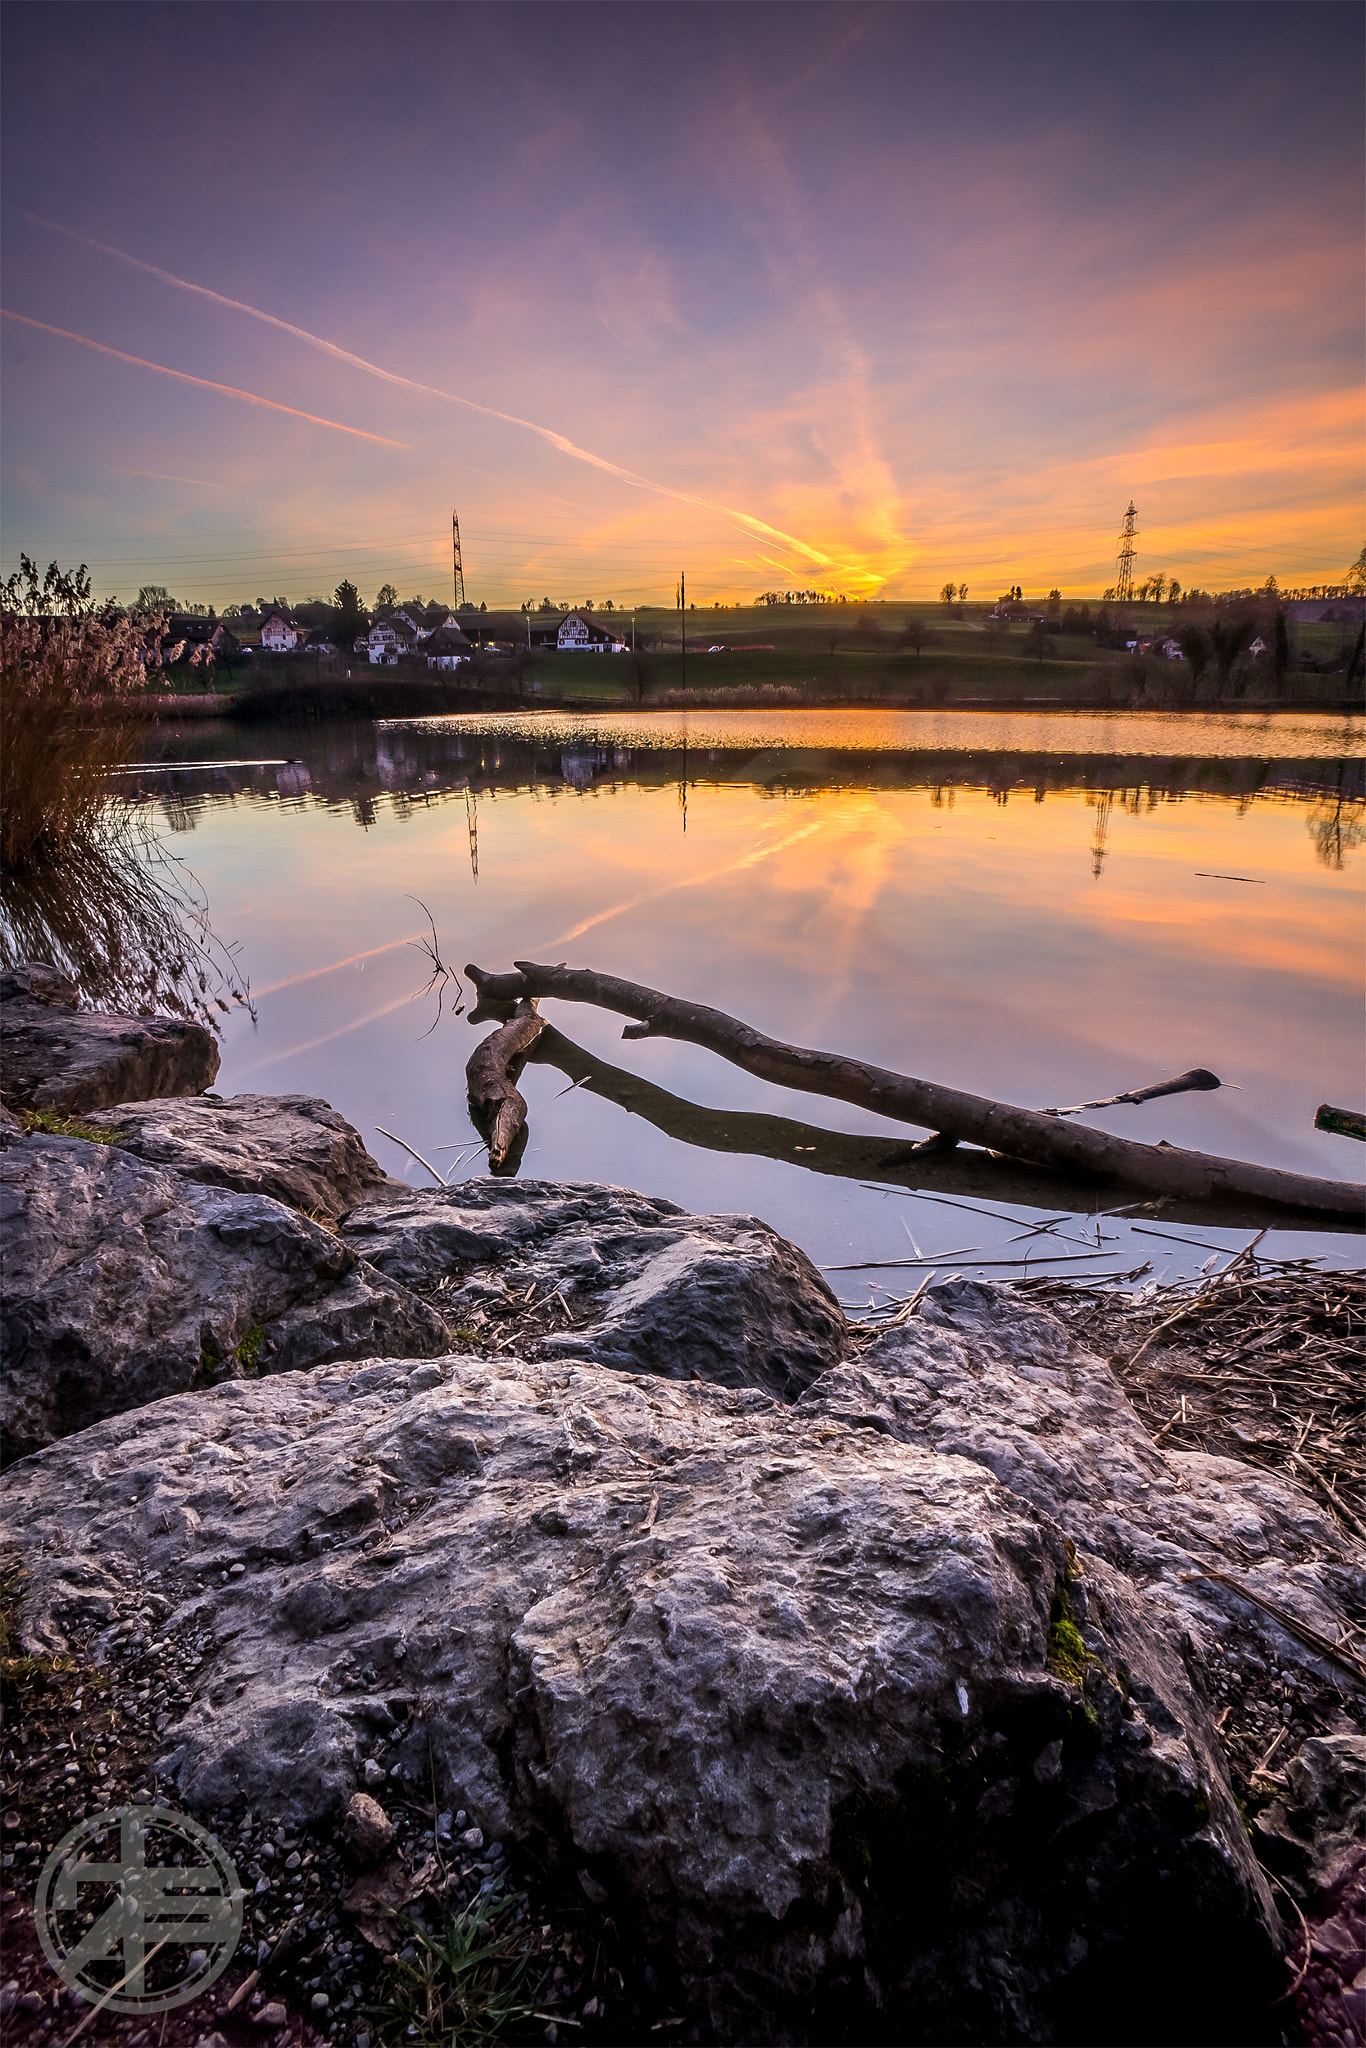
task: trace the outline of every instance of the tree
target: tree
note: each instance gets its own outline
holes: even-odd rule
[[[135,601],[135,609],[147,612],[174,612],[179,608],[175,600],[163,585],[148,585],[141,588]]]
[[[391,583],[385,582],[376,594],[376,607],[391,607],[398,604],[398,594],[396,588]]]
[[[1228,688],[1234,664],[1256,636],[1256,628],[1254,619],[1245,618],[1225,622],[1216,620],[1209,625],[1209,637],[1220,686],[1221,694]]]
[[[1347,582],[1349,594],[1366,594],[1366,546],[1364,546],[1347,573]]]
[[[1170,581],[1168,589],[1168,603],[1174,607],[1180,604],[1182,593],[1182,586],[1174,576]]]
[[[1032,655],[1038,663],[1053,656],[1056,650],[1054,643],[1040,620],[1034,620],[1031,624],[1024,643],[1025,652]]]
[[[1348,662],[1346,679],[1349,690],[1359,683],[1366,672],[1366,623],[1362,624]]]
[[[943,585],[939,594],[940,600],[946,610],[951,610],[957,599],[957,584],[951,580]]]
[[[964,582],[958,586],[958,599],[960,604],[966,602],[969,586]]]
[[[1061,590],[1053,587],[1048,593],[1047,606],[1048,613],[1055,616],[1059,613],[1061,605]]]
[[[901,637],[901,645],[913,648],[919,660],[926,647],[939,644],[940,636],[930,628],[927,622],[913,615],[907,621]]]
[[[1282,687],[1290,665],[1290,650],[1287,624],[1283,608],[1278,605],[1275,614],[1273,640],[1273,665],[1278,687]]]
[[[1180,634],[1180,644],[1183,656],[1191,671],[1194,688],[1198,689],[1201,680],[1211,660],[1212,650],[1209,639],[1201,628],[1195,625],[1189,625]]]
[[[361,605],[357,587],[345,578],[337,587],[333,595],[333,630],[337,645],[341,647],[349,646],[365,629],[367,622],[365,613]]]

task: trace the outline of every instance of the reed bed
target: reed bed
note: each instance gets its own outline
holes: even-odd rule
[[[52,563],[43,579],[27,556],[0,592],[0,966],[38,959],[68,971],[90,1005],[137,1014],[168,1011],[213,1025],[235,1003],[250,1008],[249,992],[230,951],[213,938],[203,897],[188,870],[160,849],[144,809],[119,791],[111,777],[141,748],[150,719],[147,684],[186,650],[166,641],[166,614],[92,605],[88,571],[63,572]],[[201,649],[188,662],[197,670]]]

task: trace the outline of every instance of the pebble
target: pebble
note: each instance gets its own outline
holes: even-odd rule
[[[260,2028],[277,2029],[286,2025],[288,2014],[285,2005],[278,2001],[271,2001],[262,2007],[255,2015],[255,2022]]]
[[[483,1831],[477,1827],[470,1827],[461,1834],[460,1841],[467,1848],[473,1851],[483,1850],[484,1842]]]

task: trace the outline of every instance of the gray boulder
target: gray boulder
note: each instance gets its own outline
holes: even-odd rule
[[[908,1445],[799,1403],[569,1362],[455,1359],[410,1366],[394,1360],[225,1385],[109,1419],[8,1473],[6,1527],[29,1567],[22,1622],[30,1648],[116,1655],[136,1616],[158,1615],[157,1634],[195,1675],[193,1705],[162,1733],[160,1794],[202,1816],[247,1804],[297,1825],[338,1826],[371,1763],[566,1875],[662,1964],[719,2040],[1251,2040],[1278,1982],[1279,1925],[1182,1663],[1121,1574],[1097,1558],[1096,1660],[1074,1681],[1057,1656],[1055,1616],[1073,1570],[1061,1531],[976,1460]]]
[[[133,1017],[78,1011],[76,984],[50,966],[32,963],[0,973],[0,1099],[11,1108],[44,1109],[76,1115],[122,1102],[153,1097],[196,1095],[211,1085],[220,1064],[219,1048],[213,1034],[197,1023],[165,1017]]]
[[[341,1227],[344,1241],[389,1277],[420,1290],[435,1290],[456,1324],[493,1313],[523,1359],[589,1359],[627,1371],[761,1389],[789,1400],[845,1354],[846,1323],[833,1293],[805,1255],[754,1217],[693,1217],[669,1202],[610,1187],[488,1178],[440,1190],[410,1191],[352,1211]],[[504,1322],[507,1309],[539,1302],[551,1312],[530,1328],[526,1316]]]
[[[1087,1559],[1103,1559],[1139,1586],[1160,1627],[1243,1659],[1250,1651],[1308,1666],[1334,1687],[1343,1683],[1345,1670],[1284,1630],[1267,1608],[1200,1572],[1211,1567],[1258,1593],[1333,1643],[1359,1622],[1366,1599],[1366,1558],[1304,1492],[1278,1475],[1219,1456],[1163,1451],[1148,1434],[1107,1364],[1076,1341],[1059,1319],[1002,1288],[964,1281],[932,1288],[916,1315],[819,1379],[800,1397],[803,1410],[982,1464],[1015,1494],[1049,1516]],[[1074,1605],[1084,1610],[1086,1594],[1078,1585]]]
[[[18,1138],[0,1133],[0,1238],[7,1280],[0,1334],[0,1419],[6,1460],[24,1456],[98,1419],[233,1372],[275,1373],[378,1352],[425,1355],[447,1348],[446,1324],[432,1308],[364,1264],[331,1233],[272,1200],[204,1186],[130,1157],[121,1147],[41,1134]]]
[[[1347,1853],[1366,1840],[1366,1735],[1346,1732],[1309,1739],[1283,1768],[1283,1791],[1257,1816],[1256,1825],[1265,1858],[1280,1874],[1299,1884],[1302,1899],[1309,1888],[1324,1884]]]
[[[300,1095],[268,1096],[247,1093],[223,1100],[205,1096],[127,1102],[100,1115],[101,1126],[116,1133],[121,1148],[150,1163],[175,1170],[198,1182],[266,1196],[304,1212],[331,1219],[384,1193],[407,1194],[404,1183],[390,1179],[367,1151],[359,1135],[338,1112],[319,1099]]]

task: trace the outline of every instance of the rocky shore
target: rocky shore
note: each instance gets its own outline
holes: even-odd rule
[[[66,2040],[82,2019],[27,1932],[38,1869],[76,1819],[131,1801],[183,1810],[217,1834],[250,1892],[238,1956],[210,1992],[151,2029],[102,2013],[82,2037],[130,2044],[423,2040],[403,1987],[459,1913],[495,1913],[523,2007],[507,2038],[585,2042],[1344,2042],[1361,2037],[1360,1829],[1366,1811],[1365,1556],[1334,1516],[1282,1474],[1157,1442],[1086,1333],[1003,1286],[943,1284],[879,1336],[854,1329],[807,1258],[754,1218],[689,1216],[667,1202],[608,1186],[483,1179],[418,1192],[385,1176],[339,1113],[310,1097],[212,1096],[213,1040],[173,1021],[89,1017],[50,968],[0,981],[6,1063],[0,1149],[6,1263],[3,1530],[12,1618],[1,1773],[5,2023],[15,2041]],[[1266,1727],[1266,1768],[1245,1776],[1223,1739],[1232,1715]]]

